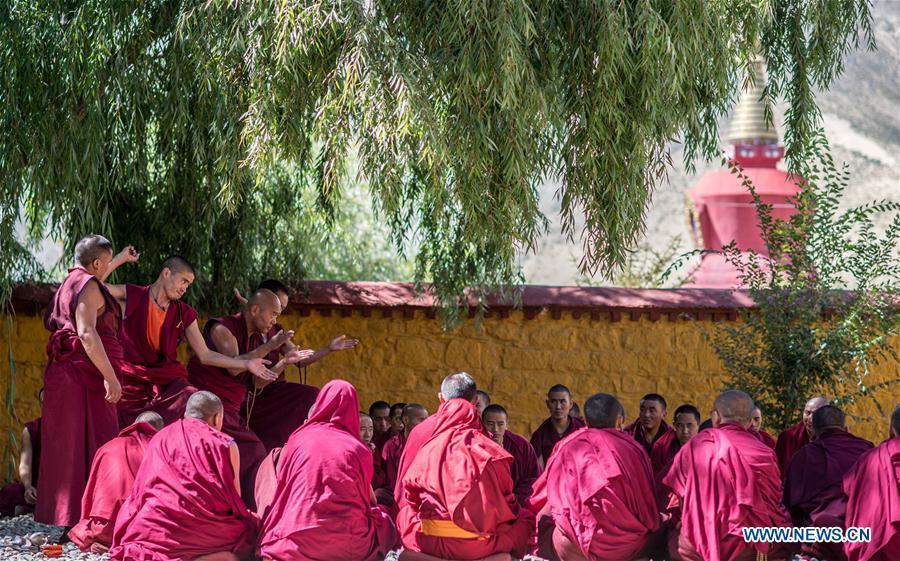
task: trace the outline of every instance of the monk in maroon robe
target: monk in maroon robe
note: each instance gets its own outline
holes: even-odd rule
[[[811,422],[812,414],[819,408],[829,403],[824,397],[813,397],[805,404],[802,422],[787,428],[780,434],[777,440],[775,450],[782,478],[786,477],[791,458],[797,451],[810,442],[812,431]]]
[[[748,432],[753,402],[746,393],[735,390],[723,392],[715,401],[713,420],[715,428],[698,433],[676,456],[664,483],[673,493],[673,527],[669,534],[669,554],[676,561],[756,561],[758,553],[767,554],[770,561],[790,558],[790,551],[782,544],[744,542],[741,529],[745,527],[779,527],[791,525],[781,501],[781,482],[774,452]]]
[[[847,500],[845,520],[846,527],[871,528],[871,540],[867,542],[844,543],[844,553],[849,561],[894,561],[900,558],[900,407],[895,407],[891,419],[890,438],[871,450],[863,454],[844,477],[842,487]]]
[[[124,354],[122,365],[123,379],[123,397],[117,404],[120,426],[129,426],[141,411],[153,411],[159,413],[167,424],[183,417],[185,404],[189,396],[197,390],[187,382],[187,368],[177,360],[178,346],[186,340],[197,359],[203,364],[225,368],[236,368],[262,374],[266,369],[262,359],[237,360],[211,350],[207,346],[197,324],[197,311],[181,300],[195,279],[194,267],[181,256],[171,256],[164,261],[156,281],[150,286],[106,284],[107,288],[125,309],[120,335]]]
[[[41,491],[37,496],[35,520],[42,523],[70,527],[80,519],[80,504],[94,455],[98,448],[116,436],[118,427],[115,404],[121,396],[120,374],[119,369],[123,353],[118,339],[121,311],[117,302],[102,283],[111,265],[130,258],[133,249],[129,247],[114,258],[110,242],[101,236],[91,235],[79,241],[75,248],[75,265],[57,290],[45,319],[45,326],[51,334],[47,347],[48,361],[44,376],[44,406],[41,427],[41,441],[44,454],[41,477]]]
[[[0,490],[0,516],[11,516],[18,515],[17,511],[29,512],[33,511],[37,496],[37,487],[39,476],[41,447],[40,434],[41,419],[40,417],[25,424],[22,435],[19,466],[18,464],[19,482],[6,484]],[[39,392],[39,401],[43,401],[43,388]]]
[[[762,429],[762,414],[761,410],[758,406],[753,409],[753,414],[751,418],[751,424],[750,431],[756,436],[765,444],[774,450],[776,448],[777,442],[772,436]]]
[[[784,489],[784,501],[795,526],[842,527],[846,506],[846,500],[842,492],[843,479],[862,454],[873,448],[872,443],[849,433],[845,427],[845,414],[836,406],[826,405],[815,411],[812,417],[813,440],[794,454],[789,466]],[[827,543],[803,544],[800,552],[814,557],[837,561],[844,560],[841,544]]]
[[[397,541],[396,531],[386,511],[375,503],[369,482],[372,478],[370,451],[359,439],[359,404],[355,388],[344,380],[333,380],[322,388],[307,422],[292,434],[283,450],[279,464],[276,489],[271,508],[263,521],[260,543],[260,555],[266,561],[316,561],[328,559],[351,561],[372,561],[380,559],[390,551]]]
[[[119,432],[119,436],[106,443],[96,453],[82,503],[82,520],[68,532],[69,538],[83,551],[90,551],[94,553],[106,553],[112,542],[114,526],[121,506],[131,493],[135,478],[147,447],[155,434],[165,426],[162,417],[154,412],[145,412],[138,416],[134,424]]]
[[[665,511],[669,501],[669,492],[667,487],[662,483],[671,468],[678,451],[689,442],[692,438],[698,434],[701,416],[699,410],[691,404],[683,404],[676,409],[673,418],[673,431],[676,437],[670,446],[664,448],[659,446],[653,447],[653,454],[650,459],[653,471],[658,503],[661,511]]]
[[[567,437],[558,445],[545,470],[535,485],[535,492],[527,506],[538,518],[538,556],[551,560],[568,561],[628,561],[634,559],[645,559],[661,540],[660,519],[654,495],[653,476],[647,454],[631,436],[621,432],[625,422],[625,410],[614,396],[600,393],[589,397],[585,403],[585,414],[588,426]]]
[[[386,478],[381,457],[376,455],[377,446],[373,440],[375,433],[373,420],[370,415],[360,412],[360,437],[364,444],[369,448],[372,453],[373,475],[371,483],[373,489],[381,489],[385,484]],[[394,500],[391,499],[391,505]]]
[[[158,432],[148,446],[134,482],[132,493],[122,506],[116,521],[110,557],[113,561],[151,560],[156,561],[237,561],[251,556],[258,536],[259,518],[245,507],[240,496],[238,477],[240,459],[234,441],[220,430],[225,416],[222,402],[210,392],[198,391],[189,398],[184,418]]]
[[[428,412],[421,404],[411,403],[405,406],[401,415],[404,430],[391,438],[384,446],[382,452],[382,464],[384,468],[385,478],[384,485],[375,491],[379,504],[393,506],[393,494],[396,486],[400,460],[410,432],[419,424],[428,418]]]
[[[538,457],[540,467],[544,467],[549,458],[555,445],[561,440],[576,430],[585,426],[583,421],[571,415],[572,399],[570,390],[565,385],[557,384],[549,389],[546,403],[550,416],[533,432],[530,441]]]
[[[522,557],[532,533],[534,520],[528,511],[520,508],[515,498],[510,470],[512,457],[486,433],[475,408],[476,390],[475,381],[466,373],[457,373],[444,378],[439,396],[442,403],[438,413],[415,428],[410,434],[404,454],[395,496],[399,498],[397,525],[405,551],[401,554],[400,561],[426,559],[476,560],[499,554],[495,559],[510,559],[509,554]]]
[[[487,392],[482,390],[478,390],[476,396],[476,401],[475,405],[479,416],[483,416],[484,409],[491,405],[491,400],[490,396]]]
[[[261,375],[241,368],[222,368],[204,365],[196,355],[188,362],[189,380],[196,387],[213,393],[221,399],[225,409],[223,431],[235,441],[240,451],[240,476],[242,495],[249,508],[256,508],[253,498],[256,474],[260,464],[267,453],[266,448],[257,435],[249,428],[241,417],[241,407],[247,395],[247,390],[252,378],[257,378],[267,382],[274,381],[287,365],[296,363],[309,356],[308,352],[295,349],[279,360],[268,370],[263,370]],[[207,347],[228,357],[233,357],[242,361],[264,358],[270,363],[277,360],[278,350],[293,332],[288,332],[284,337],[277,335],[267,337],[273,327],[281,310],[280,302],[275,294],[268,290],[261,290],[253,294],[242,312],[233,315],[209,319],[205,326],[203,336]]]
[[[301,383],[288,382],[282,371],[275,382],[267,382],[255,377],[250,385],[247,399],[241,411],[247,426],[259,437],[267,450],[283,446],[292,433],[306,421],[308,411],[315,401],[318,391],[316,387]],[[358,340],[341,335],[328,342],[328,346],[315,351],[308,349],[300,351],[291,341],[287,340],[272,357],[273,364],[278,359],[278,355],[287,356],[297,352],[302,352],[305,356],[294,363],[302,369],[332,353],[352,349],[358,344]],[[288,308],[290,299],[289,288],[278,280],[271,279],[261,282],[257,290],[269,290],[277,296],[281,305],[282,312]],[[282,326],[275,324],[266,335],[270,338],[283,330]],[[239,300],[246,302],[238,291],[234,291]]]
[[[632,435],[637,442],[642,445],[649,456],[654,458],[654,449],[658,449],[655,454],[659,458],[667,455],[667,451],[676,439],[673,429],[665,421],[667,405],[665,399],[659,394],[651,393],[642,397],[639,403],[639,418],[622,429],[627,434]],[[653,468],[655,469],[662,467],[658,465]]]
[[[519,504],[524,506],[525,502],[531,495],[533,491],[533,486],[540,474],[540,469],[536,453],[527,439],[508,430],[508,413],[501,405],[491,404],[486,407],[482,413],[482,421],[495,442],[501,445],[513,458],[511,469],[515,495]]]

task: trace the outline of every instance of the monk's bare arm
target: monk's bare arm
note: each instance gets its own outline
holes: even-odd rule
[[[250,359],[232,358],[221,353],[209,349],[200,331],[196,320],[188,326],[186,333],[187,340],[191,348],[203,365],[215,366],[227,369],[235,375],[248,370],[253,371],[254,362],[265,362],[265,361]],[[231,336],[235,348],[233,349],[236,353],[236,340]]]
[[[90,280],[79,296],[76,308],[75,315],[78,336],[88,357],[103,377],[106,390],[106,400],[112,403],[117,402],[121,396],[121,387],[107,355],[101,339],[96,329],[96,323],[98,312],[106,305],[98,283]]]
[[[195,322],[192,323],[193,329],[189,326],[187,334],[188,341],[194,351],[199,355],[201,350],[206,349],[207,353],[214,353],[225,359],[236,361],[232,367],[221,364],[209,363],[215,366],[219,366],[227,370],[231,375],[236,376],[245,371],[249,371],[255,376],[271,381],[277,379],[277,373],[266,368],[267,362],[253,352],[242,355],[236,354],[239,352],[236,337],[226,328],[220,324],[215,325],[210,332],[215,347],[221,351],[216,353],[208,348]]]
[[[120,253],[113,257],[104,274],[98,278],[105,283],[106,279],[120,266],[127,263],[138,262],[140,254],[133,248],[135,247],[128,245]],[[120,285],[114,285],[112,286],[122,287],[123,291],[124,291],[124,286]],[[123,293],[122,299],[124,299],[124,292]],[[120,299],[119,297],[114,295],[118,299]]]
[[[233,469],[234,477],[234,485],[239,495],[241,493],[240,480],[240,459],[239,450],[236,443],[232,441],[229,446],[230,458]]]
[[[29,431],[28,432],[27,428],[23,430],[22,439],[22,447],[20,455],[20,460],[18,468],[20,481],[25,488],[25,499],[28,504],[35,504],[36,500],[36,491],[33,485],[32,474],[33,448]]]
[[[352,349],[360,342],[356,339],[349,338],[345,335],[340,335],[334,339],[325,347],[314,352],[306,359],[297,363],[299,367],[307,366],[317,361],[334,352]]]

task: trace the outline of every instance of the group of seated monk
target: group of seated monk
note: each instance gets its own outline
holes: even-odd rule
[[[378,559],[399,546],[401,561],[508,559],[531,552],[550,560],[720,560],[785,559],[795,552],[786,544],[744,542],[740,528],[803,526],[872,527],[872,539],[866,543],[806,544],[803,553],[824,559],[881,560],[899,558],[900,409],[893,412],[890,438],[877,447],[848,433],[843,412],[820,396],[807,402],[801,423],[782,432],[777,442],[760,429],[761,413],[748,394],[731,389],[718,396],[707,422],[690,403],[679,406],[668,425],[666,400],[656,393],[643,396],[637,420],[627,425],[624,405],[611,394],[595,393],[584,401],[583,416],[573,412],[572,393],[564,385],[553,386],[547,394],[548,417],[527,440],[509,430],[509,414],[463,372],[448,375],[440,385],[438,411],[432,416],[422,404],[376,402],[363,414],[353,385],[335,379],[320,389],[284,380],[287,365],[306,365],[334,351],[353,348],[358,342],[340,335],[319,351],[299,349],[276,319],[288,302],[288,289],[276,281],[264,281],[234,315],[210,318],[201,332],[195,311],[180,299],[194,280],[194,268],[182,257],[167,258],[151,286],[107,284],[112,269],[140,258],[130,246],[116,256],[106,238],[91,235],[76,244],[75,265],[57,291],[45,321],[50,332],[42,419],[25,428],[19,494],[35,507],[35,520],[64,527],[77,546],[124,561],[151,559],[163,561]],[[186,367],[178,361],[177,348],[185,341],[194,353]],[[41,445],[55,454],[41,469],[39,489],[37,467]]]

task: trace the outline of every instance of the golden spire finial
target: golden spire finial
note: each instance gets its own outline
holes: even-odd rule
[[[757,52],[752,59],[752,78],[745,83],[734,109],[731,120],[731,124],[727,139],[730,143],[745,142],[751,142],[778,143],[778,134],[774,124],[767,122],[767,106],[769,109],[768,114],[772,114],[768,99],[762,98],[767,81],[763,58]]]

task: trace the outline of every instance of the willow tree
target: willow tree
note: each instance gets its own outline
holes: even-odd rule
[[[770,81],[766,95],[787,101],[785,128],[788,156],[795,155],[817,125],[814,91],[828,86],[841,69],[843,56],[863,43],[872,46],[868,0],[602,0],[579,2],[556,0],[363,1],[7,0],[0,8],[0,266],[6,279],[30,272],[27,253],[12,233],[21,212],[31,235],[57,234],[70,244],[86,231],[108,233],[117,243],[139,243],[150,263],[172,250],[192,257],[219,292],[249,271],[262,270],[283,252],[299,216],[299,193],[313,191],[318,210],[328,217],[342,209],[347,182],[365,180],[395,245],[415,247],[415,278],[432,282],[443,303],[453,305],[469,286],[476,294],[521,280],[518,255],[533,248],[548,223],[539,210],[537,186],[550,176],[561,179],[562,227],[571,240],[583,243],[582,271],[608,273],[620,266],[644,229],[644,215],[654,187],[666,175],[672,141],[684,142],[687,163],[717,152],[717,120],[727,111],[758,49],[766,60]],[[271,181],[285,166],[295,171],[296,183]],[[282,268],[289,275],[317,246]]]

